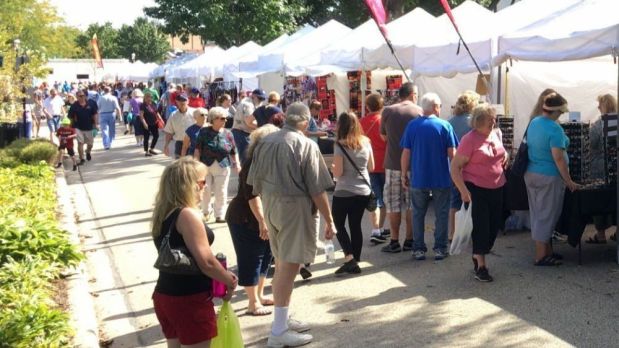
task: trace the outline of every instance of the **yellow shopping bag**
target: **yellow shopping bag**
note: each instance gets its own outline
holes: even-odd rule
[[[243,348],[244,346],[239,321],[229,302],[230,301],[224,301],[222,306],[219,311],[217,319],[217,326],[218,336],[212,339],[210,346],[212,348]]]

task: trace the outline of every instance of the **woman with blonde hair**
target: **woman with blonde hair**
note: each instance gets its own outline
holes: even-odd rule
[[[480,98],[479,94],[473,91],[468,90],[460,94],[452,111],[453,117],[447,121],[452,125],[452,126],[459,142],[464,135],[471,131],[471,111],[478,105]],[[451,194],[448,226],[449,234],[449,240],[452,240],[455,229],[455,214],[460,208],[462,204],[460,193],[457,187],[453,186],[451,190]]]
[[[274,305],[272,300],[264,297],[263,293],[266,277],[272,258],[268,235],[268,230],[263,211],[261,198],[253,193],[253,186],[247,183],[247,176],[251,167],[253,152],[256,147],[264,137],[280,130],[275,126],[268,124],[251,133],[250,142],[247,153],[247,159],[239,174],[239,185],[237,194],[230,203],[225,218],[229,228],[237,258],[239,285],[244,287],[249,301],[246,314],[256,316],[268,315],[272,312],[263,306]]]
[[[169,347],[191,346],[196,347],[209,347],[211,339],[217,335],[216,319],[211,292],[212,278],[227,285],[226,301],[230,299],[237,284],[237,279],[232,273],[225,270],[214,256],[210,246],[214,240],[214,234],[203,221],[198,207],[205,184],[206,166],[192,158],[184,157],[166,167],[161,177],[152,219],[152,236],[158,250],[165,237],[169,234],[169,243],[171,248],[185,247],[203,273],[198,275],[182,275],[170,273],[160,270],[154,292],[152,296],[155,312]]]
[[[355,114],[350,112],[340,114],[337,123],[336,143],[334,147],[334,154],[332,168],[332,172],[336,182],[332,204],[332,212],[334,223],[338,232],[337,238],[345,254],[345,262],[335,273],[361,273],[359,264],[363,241],[361,221],[371,193],[369,172],[374,171],[374,161],[372,149],[369,139],[363,135],[361,125]],[[346,222],[347,218],[350,231],[346,230]]]
[[[506,181],[504,173],[504,168],[507,162],[507,154],[502,144],[500,131],[494,129],[496,122],[496,110],[487,104],[483,104],[473,109],[471,122],[472,130],[464,135],[459,144],[458,149],[451,163],[451,177],[460,194],[462,201],[466,203],[471,203],[473,227],[472,235],[473,247],[473,261],[476,281],[489,282],[493,280],[488,271],[485,256],[489,253],[493,246],[502,221],[502,188]]]
[[[598,107],[601,116],[593,123],[590,129],[590,142],[592,158],[591,159],[591,177],[595,179],[606,179],[607,173],[604,166],[604,158],[605,154],[604,147],[603,122],[602,117],[607,116],[612,116],[617,117],[617,99],[611,94],[605,94],[597,97]],[[586,243],[593,244],[604,244],[607,242],[606,233],[606,229],[616,224],[615,220],[612,214],[606,215],[593,216],[593,220],[597,233],[586,240]],[[616,232],[610,236],[610,240],[616,240]]]
[[[532,120],[536,117],[540,115],[542,115],[544,102],[546,98],[547,97],[552,94],[556,94],[557,93],[554,89],[548,88],[543,91],[542,91],[538,97],[538,99],[532,111],[530,116],[530,120]]]
[[[227,193],[231,167],[238,173],[240,171],[240,167],[232,132],[224,128],[227,117],[227,111],[221,107],[213,107],[208,114],[208,120],[210,126],[202,128],[198,135],[194,152],[194,158],[199,160],[208,167],[207,182],[207,187],[204,192],[203,209],[204,214],[208,219],[213,211],[217,223],[225,223],[224,216],[226,211]],[[211,190],[215,195],[214,209],[211,209],[210,201],[211,199]]]

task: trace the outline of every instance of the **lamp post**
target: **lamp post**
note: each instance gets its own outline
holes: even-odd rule
[[[14,65],[15,72],[17,72],[19,68],[19,50],[21,42],[21,40],[17,38],[13,40],[13,47],[15,51],[15,67]]]
[[[135,53],[131,53],[131,62],[134,63],[135,63],[136,54]]]

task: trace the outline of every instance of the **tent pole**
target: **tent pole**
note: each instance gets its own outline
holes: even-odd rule
[[[613,48],[613,50],[614,62],[617,67],[617,96],[619,96],[619,62],[617,62],[618,57],[619,53],[616,48]],[[617,213],[616,218],[619,219],[619,180],[617,180]],[[618,147],[617,151],[619,152],[619,129],[617,132],[616,138],[616,142],[615,146]],[[617,260],[618,265],[619,263],[619,242],[617,242],[617,256],[616,254]],[[619,161],[618,159],[616,166],[617,164],[617,173],[619,173]]]

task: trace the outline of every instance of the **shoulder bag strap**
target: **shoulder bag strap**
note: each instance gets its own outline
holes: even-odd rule
[[[351,158],[344,147],[343,147],[337,140],[336,143],[340,148],[343,152],[346,157],[351,164],[356,170],[363,179],[370,189],[371,191],[372,189],[371,184],[367,181],[360,170],[352,160]]]

